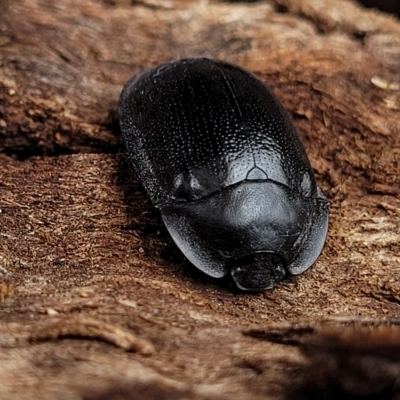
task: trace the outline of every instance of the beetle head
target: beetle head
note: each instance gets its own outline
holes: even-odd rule
[[[179,203],[160,207],[164,222],[172,237],[185,256],[198,268],[212,277],[221,277],[230,274],[239,289],[254,291],[272,288],[285,277],[286,273],[298,274],[310,267],[320,253],[326,236],[327,220],[327,212],[326,203],[312,198],[307,198],[274,181],[244,181],[236,185],[229,186],[202,199],[191,202]]]
[[[273,288],[278,283],[286,276],[285,268],[285,264],[282,258],[278,254],[270,252],[264,252],[260,251],[255,253],[246,255],[235,259],[230,262],[231,267],[230,272],[234,282],[238,288],[244,291],[259,291]]]

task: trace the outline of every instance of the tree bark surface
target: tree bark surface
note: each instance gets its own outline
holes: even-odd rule
[[[399,392],[400,360],[400,74],[400,22],[393,17],[357,6],[352,1],[274,0],[254,3],[191,1],[66,0],[54,2],[35,0],[1,1],[0,8],[0,399],[313,399],[332,399],[339,395],[369,395]],[[267,83],[290,112],[316,174],[318,182],[330,200],[330,226],[326,247],[318,260],[305,274],[287,280],[271,291],[258,294],[237,293],[229,284],[204,276],[188,263],[172,242],[157,212],[149,203],[126,158],[120,136],[116,107],[121,88],[134,73],[164,61],[189,56],[215,57],[236,63],[258,75]]]

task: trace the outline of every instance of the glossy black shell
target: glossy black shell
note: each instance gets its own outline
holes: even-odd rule
[[[230,272],[237,286],[244,290],[260,290],[272,287],[288,273],[297,274],[307,269],[320,254],[326,237],[328,222],[328,204],[317,185],[309,162],[299,138],[287,114],[277,99],[261,81],[243,69],[225,62],[203,58],[196,58],[170,62],[138,74],[127,83],[121,95],[119,106],[121,128],[128,152],[141,181],[155,206],[159,208],[169,232],[186,257],[196,266],[211,276],[221,277]]]

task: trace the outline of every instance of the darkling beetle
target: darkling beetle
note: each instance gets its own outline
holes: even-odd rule
[[[230,274],[238,288],[245,291],[258,291],[272,288],[288,274],[297,275],[309,268],[316,260],[323,248],[328,228],[328,203],[317,184],[305,151],[287,113],[277,99],[261,80],[241,68],[226,62],[204,58],[190,58],[166,63],[140,73],[132,78],[123,89],[119,103],[120,125],[129,156],[152,202],[160,211],[164,222],[173,239],[185,256],[198,268],[210,276],[218,278]]]

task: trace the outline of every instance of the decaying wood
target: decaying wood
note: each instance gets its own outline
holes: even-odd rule
[[[109,324],[97,319],[85,317],[68,317],[50,321],[47,325],[43,326],[37,331],[30,334],[27,339],[31,343],[43,341],[54,340],[73,337],[78,338],[92,338],[101,340],[113,344],[117,347],[121,348],[126,351],[132,351],[137,352],[143,355],[152,355],[155,350],[151,343],[136,336],[130,331],[122,328],[114,324]],[[52,309],[46,310],[50,315]]]
[[[190,1],[66,0],[58,3],[36,0],[2,1],[0,7],[0,399],[88,399],[332,399],[339,395],[374,395],[377,389],[390,398],[398,393],[399,358],[387,356],[399,351],[398,329],[400,314],[400,21],[383,14],[363,9],[349,1],[278,0],[253,3]],[[323,254],[309,271],[263,294],[244,294],[234,291],[228,282],[210,279],[191,267],[171,241],[156,211],[150,206],[123,153],[115,107],[123,84],[137,71],[166,60],[186,56],[209,56],[235,62],[259,75],[270,86],[291,113],[320,184],[331,200],[331,219],[328,239]],[[365,392],[371,358],[381,377],[382,386]],[[359,358],[354,362],[333,353],[342,351]],[[129,343],[140,343],[137,353],[126,352]]]

